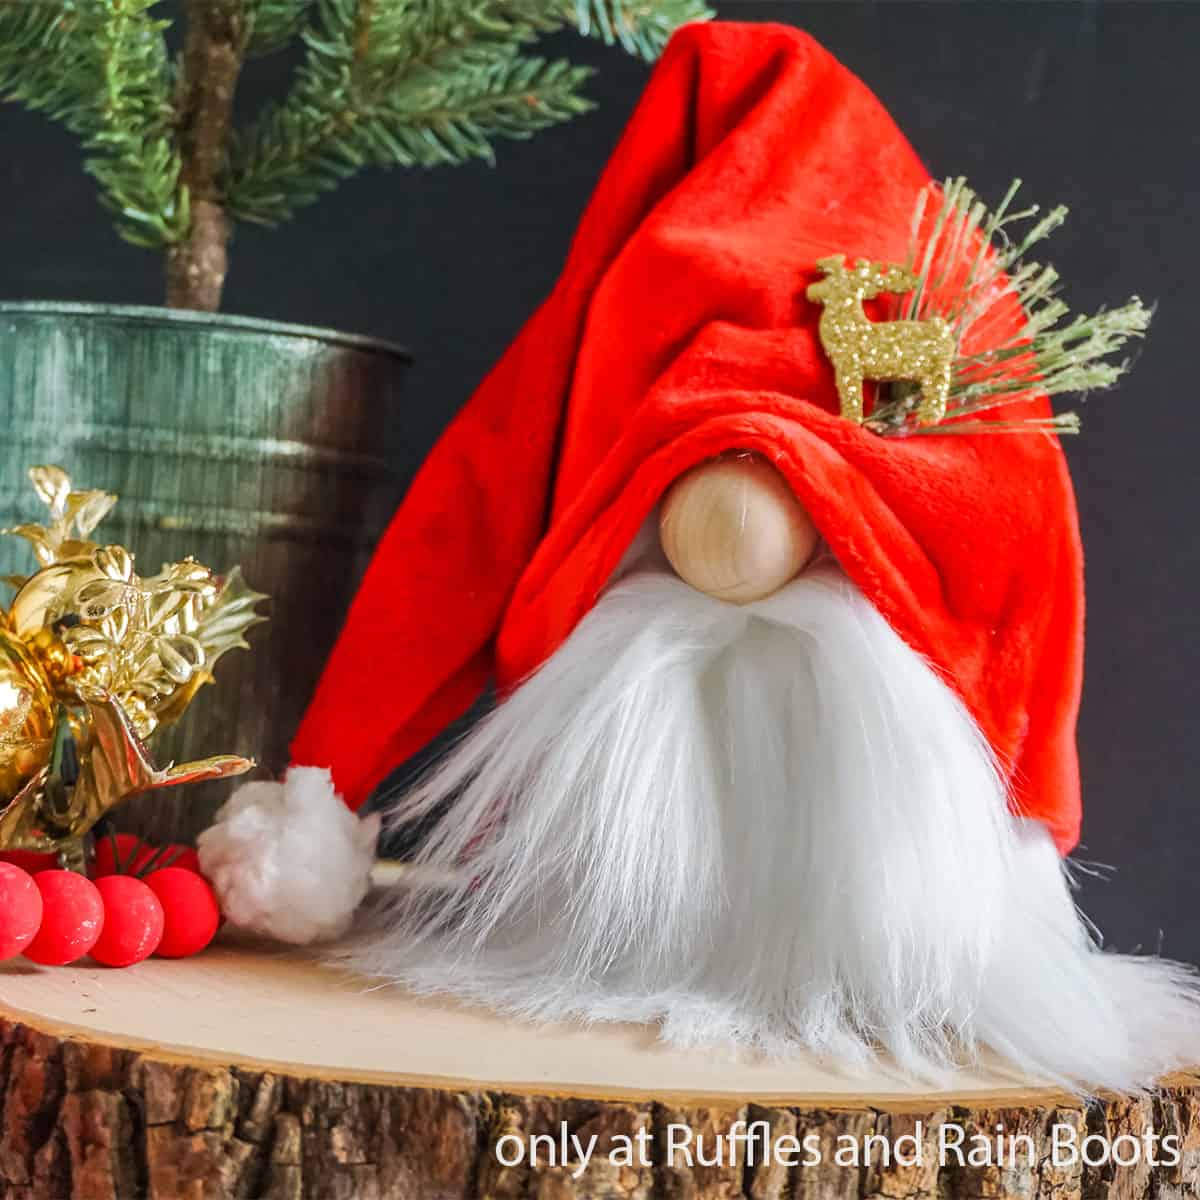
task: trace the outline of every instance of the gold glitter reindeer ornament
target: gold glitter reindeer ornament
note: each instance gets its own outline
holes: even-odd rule
[[[849,269],[841,255],[819,259],[816,265],[826,277],[808,286],[806,296],[824,305],[817,329],[824,348],[834,367],[842,415],[860,424],[863,420],[863,380],[908,381],[920,384],[921,398],[917,422],[933,424],[945,417],[957,339],[947,321],[937,315],[919,320],[870,321],[863,308],[863,301],[887,293],[904,294],[916,286],[916,276],[904,267],[861,260]]]
[[[29,471],[33,485],[51,512],[47,525],[24,525],[8,531],[29,541],[41,567],[31,575],[7,580],[17,590],[7,611],[0,615],[0,850],[57,851],[68,866],[82,864],[82,838],[107,811],[134,794],[186,783],[243,774],[254,762],[229,755],[158,768],[144,744],[159,726],[176,722],[226,650],[245,646],[245,630],[262,619],[256,609],[263,596],[247,587],[236,568],[223,578],[191,558],[165,565],[158,574],[144,579],[134,572],[134,556],[122,546],[94,544],[88,536],[117,500],[101,491],[75,491],[62,468],[42,465]]]

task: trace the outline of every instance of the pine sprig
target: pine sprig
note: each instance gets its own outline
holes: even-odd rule
[[[700,0],[635,0],[631,3],[624,0],[572,0],[569,21],[585,36],[599,36],[607,45],[618,44],[629,53],[651,62],[657,57],[676,28],[684,23],[711,18],[712,11]]]
[[[119,233],[136,244],[157,247],[175,242],[185,235],[188,223],[187,195],[179,187],[180,160],[171,137],[173,72],[162,34],[167,24],[148,15],[157,0],[62,0],[57,4],[18,0],[0,5],[0,99],[19,101],[50,116],[80,137],[87,154],[85,168],[100,184],[103,201],[116,215]]]
[[[243,0],[249,28],[249,35],[246,51],[249,56],[265,55],[281,49],[301,32],[311,12],[313,0]]]
[[[1130,340],[1144,336],[1152,313],[1136,296],[1117,309],[1074,315],[1058,294],[1059,275],[1053,266],[1026,260],[1026,254],[1066,221],[1067,207],[1059,206],[1042,215],[1036,204],[1014,212],[1012,205],[1021,183],[1015,180],[996,209],[990,212],[962,177],[946,180],[940,190],[941,202],[927,234],[923,232],[930,189],[922,192],[913,216],[908,268],[917,276],[917,284],[899,304],[897,316],[909,320],[940,316],[950,325],[959,349],[954,361],[945,420],[928,426],[917,423],[918,390],[912,384],[894,384],[866,422],[874,431],[886,435],[1004,432],[1078,433],[1082,425],[1076,411],[1038,418],[964,420],[1039,395],[1082,394],[1114,385],[1128,369],[1128,359],[1114,360]],[[975,349],[963,350],[968,340]]]
[[[168,302],[183,307],[215,308],[226,277],[230,218],[277,225],[364,167],[425,166],[493,160],[497,138],[525,138],[590,108],[582,90],[590,71],[565,60],[548,61],[531,50],[543,36],[568,28],[652,60],[678,25],[712,15],[702,0],[223,0],[210,11],[202,0],[189,0],[185,51],[178,66],[167,55],[165,22],[151,15],[159,0],[0,0],[0,100],[17,100],[56,119],[82,139],[87,164],[125,239],[167,250]],[[304,55],[290,92],[239,134],[229,128],[232,99],[246,58],[278,50],[299,38]]]
[[[35,103],[60,82],[53,65],[56,58],[61,54],[72,23],[68,15],[55,6],[25,3],[21,0],[0,0],[0,99]]]
[[[101,102],[94,110],[97,128],[85,141],[85,148],[92,152],[85,167],[99,182],[105,204],[117,214],[118,227],[127,240],[150,247],[172,244],[185,236],[189,222],[187,191],[179,186],[181,161],[172,137],[174,74],[163,35],[168,23],[148,16],[157,0],[95,0],[88,22],[102,80]]]
[[[227,187],[229,211],[239,219],[268,225],[278,223],[365,166],[432,166],[494,159],[493,138],[526,138],[589,108],[579,89],[590,72],[563,61],[548,62],[519,52],[549,26],[549,6],[526,0],[485,0],[467,5],[441,0],[409,5],[381,0],[372,7],[361,0],[318,0],[316,25],[302,35],[308,50],[290,97],[269,111],[234,145]]]

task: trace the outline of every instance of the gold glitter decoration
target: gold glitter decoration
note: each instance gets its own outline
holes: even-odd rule
[[[238,756],[219,756],[158,769],[144,743],[158,727],[178,720],[200,687],[211,680],[214,664],[229,649],[246,646],[245,631],[263,618],[256,609],[263,596],[247,587],[236,568],[223,578],[191,558],[165,565],[157,575],[143,579],[134,570],[134,556],[122,546],[95,544],[89,536],[117,499],[100,491],[75,491],[63,469],[44,465],[28,472],[36,491],[50,511],[46,525],[24,525],[8,531],[29,541],[41,567],[30,576],[7,580],[17,591],[7,610],[0,612],[0,850],[57,851],[65,864],[81,862],[80,840],[115,804],[142,792],[245,773],[254,762]]]
[[[945,320],[935,316],[920,320],[870,321],[863,308],[863,302],[885,292],[898,295],[911,291],[918,281],[912,272],[901,266],[860,260],[850,269],[841,254],[821,259],[816,264],[825,277],[807,287],[807,297],[824,305],[818,327],[822,346],[834,366],[842,416],[861,424],[863,420],[863,380],[913,382],[920,386],[921,400],[915,416],[919,424],[935,424],[945,416],[956,344],[954,333]]]

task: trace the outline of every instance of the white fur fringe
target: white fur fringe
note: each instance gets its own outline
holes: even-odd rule
[[[282,782],[256,781],[241,785],[217,814],[216,823],[197,838],[201,868],[214,887],[224,916],[234,925],[293,944],[304,944],[332,939],[345,932],[369,887],[380,821],[377,814],[360,820],[347,808],[335,790],[328,770],[293,766]]]
[[[431,883],[394,889],[370,914],[365,934],[345,952],[352,966],[427,993],[447,992],[528,1017],[660,1022],[667,1039],[683,1045],[729,1040],[781,1055],[804,1047],[849,1067],[866,1063],[880,1046],[910,1075],[930,1079],[991,1049],[1022,1073],[1080,1089],[1142,1087],[1200,1049],[1198,987],[1188,969],[1163,961],[1100,952],[1076,912],[1060,858],[1041,826],[1012,817],[988,749],[962,704],[831,563],[821,563],[766,600],[738,608],[696,593],[651,557],[613,584],[563,647],[476,728],[402,803],[396,822],[424,821],[450,803],[421,850],[413,873]]]

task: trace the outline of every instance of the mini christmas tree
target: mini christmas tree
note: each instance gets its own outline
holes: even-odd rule
[[[430,166],[493,158],[495,138],[524,138],[589,109],[582,87],[591,72],[567,60],[545,60],[529,52],[540,38],[568,26],[652,60],[679,23],[709,16],[702,0],[188,0],[182,55],[171,58],[159,0],[0,0],[0,96],[44,112],[79,136],[87,154],[86,169],[94,178],[123,238],[166,254],[167,304],[210,311],[219,307],[233,222],[275,225],[366,166]],[[298,39],[304,48],[290,92],[242,130],[233,127],[233,101],[243,65],[254,56],[278,51]]]

